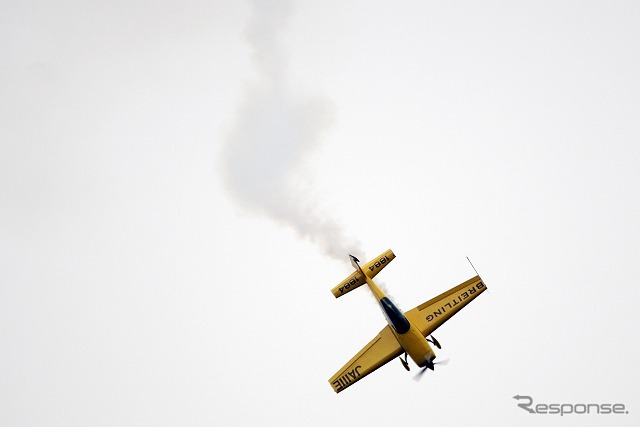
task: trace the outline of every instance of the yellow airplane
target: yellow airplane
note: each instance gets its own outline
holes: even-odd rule
[[[372,280],[396,256],[390,249],[383,253],[361,267],[357,258],[349,254],[355,271],[332,290],[333,295],[337,298],[361,286],[366,283],[379,303],[388,323],[385,328],[333,376],[328,380],[335,392],[339,393],[377,369],[404,353],[404,358],[399,358],[406,370],[410,369],[407,360],[407,354],[421,369],[419,376],[427,369],[434,369],[436,355],[428,343],[434,344],[437,348],[441,348],[439,342],[432,336],[428,338],[435,330],[485,290],[486,286],[480,277],[476,276],[403,314]]]

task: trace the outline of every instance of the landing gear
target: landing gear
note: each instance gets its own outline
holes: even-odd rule
[[[407,353],[405,352],[404,356],[404,360],[402,357],[399,357],[399,359],[401,362],[404,368],[408,371],[410,371],[410,369],[409,365],[407,361]]]
[[[427,341],[433,344],[439,349],[441,349],[441,345],[440,344],[432,334],[430,337],[432,339],[427,338]]]

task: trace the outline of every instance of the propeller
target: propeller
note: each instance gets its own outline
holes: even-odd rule
[[[427,361],[427,364],[412,378],[416,381],[419,381],[423,375],[426,371],[428,369],[434,370],[434,366],[437,365],[447,365],[449,361],[449,359],[445,359],[439,362]]]
[[[427,338],[427,341],[433,344],[439,349],[441,349],[441,345],[440,344],[437,340],[432,334],[430,337],[432,339]]]

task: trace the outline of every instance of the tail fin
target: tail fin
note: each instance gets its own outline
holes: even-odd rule
[[[361,268],[359,264],[357,263],[361,262],[354,256],[350,254],[349,255],[352,265],[356,270],[360,270],[361,272]]]
[[[374,277],[390,262],[395,258],[395,254],[390,250],[388,250],[361,267],[357,258],[352,255],[349,255],[352,263],[356,269],[355,271],[331,290],[334,296],[337,298],[357,288],[366,283],[365,275],[370,278]]]

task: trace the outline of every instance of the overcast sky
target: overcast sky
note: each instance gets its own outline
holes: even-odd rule
[[[640,424],[640,390],[637,271],[640,264],[640,4],[628,1],[431,2],[299,1],[199,1],[63,2],[0,1],[0,424],[9,426],[164,425],[427,425]],[[407,310],[475,275],[465,257],[469,255],[490,289],[435,333],[442,346],[437,357],[452,360],[416,383],[396,360],[337,396],[326,381],[386,324],[367,288],[335,300],[329,290],[351,272],[346,251],[366,259],[390,248],[398,257],[378,277],[400,308]],[[532,396],[536,403],[625,403],[629,415],[531,415],[516,406],[516,394]]]

